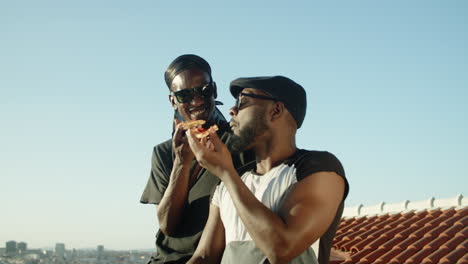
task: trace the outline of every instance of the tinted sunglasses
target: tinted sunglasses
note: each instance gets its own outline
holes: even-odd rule
[[[176,98],[179,103],[188,103],[192,101],[196,93],[200,96],[205,99],[209,98],[214,95],[215,87],[214,82],[209,83],[202,86],[196,87],[189,89],[183,89],[175,92],[171,92],[172,95]]]
[[[239,93],[239,94],[236,99],[235,108],[236,106],[237,110],[240,110],[242,106],[241,107],[241,102],[240,98],[241,96],[245,96],[260,99],[262,99],[275,101],[279,101],[279,100],[273,97],[260,95],[254,94],[243,93]]]

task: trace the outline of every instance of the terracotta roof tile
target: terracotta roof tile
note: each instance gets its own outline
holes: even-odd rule
[[[446,234],[441,234],[438,238],[425,245],[425,246],[415,254],[407,259],[405,262],[407,264],[413,264],[420,263],[421,261],[432,253],[439,248],[446,242],[450,239],[449,238]]]
[[[424,245],[431,241],[432,237],[424,237],[420,239],[411,244],[399,254],[390,261],[392,263],[394,262],[403,263],[409,258],[414,255],[421,249],[422,249]]]
[[[378,248],[378,249],[372,251],[372,252],[361,258],[361,261],[365,261],[369,263],[375,263],[375,260],[380,256],[386,252],[386,250],[382,248]]]
[[[466,228],[466,224],[464,227],[461,223],[457,222],[452,226],[450,227],[446,230],[442,232],[448,236],[453,236],[457,234],[458,232],[462,231],[465,226]]]
[[[397,236],[408,237],[416,231],[420,229],[418,226],[407,226],[409,227],[405,227],[405,229],[401,231],[401,232],[396,235]]]
[[[457,234],[456,236],[451,239],[446,243],[440,247],[441,248],[435,250],[434,252],[423,259],[421,263],[427,264],[436,263],[440,260],[451,251],[458,245],[462,243],[463,243],[466,238],[465,236],[461,234]]]
[[[468,210],[464,210],[465,215],[459,218],[462,218],[458,220],[456,221],[463,225],[466,226],[468,223]]]
[[[380,247],[389,250],[390,250],[396,247],[396,245],[403,241],[406,238],[402,236],[394,236],[393,238],[389,240],[387,238],[387,241],[378,247]]]
[[[362,217],[364,218],[358,219],[354,222],[353,222],[351,227],[349,231],[354,231],[358,230],[362,227],[366,225],[371,221],[373,221],[376,219],[369,219],[366,217]]]
[[[390,224],[393,226],[397,226],[401,225],[406,226],[410,226],[407,223],[409,219],[413,218],[414,216],[414,212],[409,212],[411,213],[403,214],[395,214],[395,216],[398,216],[398,219],[397,219]]]
[[[343,219],[338,229],[334,241],[334,247],[350,253],[350,257],[346,260],[333,262],[338,264],[363,264],[367,263],[380,264],[449,264],[468,263],[468,206],[461,207],[432,208],[424,210],[395,213],[386,213],[381,215],[349,217]],[[453,201],[459,202],[463,199],[459,197]],[[430,203],[438,203],[431,199]]]
[[[420,238],[424,236],[426,236],[433,237],[435,233],[436,235],[441,232],[436,230],[434,231],[432,226],[431,225],[417,226],[416,225],[412,227],[417,227],[417,228],[414,232],[409,235],[412,236]]]
[[[465,240],[463,243],[456,247],[456,249],[451,252],[447,255],[441,259],[440,263],[442,264],[463,263],[467,262],[468,260],[468,239],[467,241],[465,236]],[[461,262],[464,261],[466,261],[465,262]]]
[[[373,250],[369,248],[365,248],[367,249],[363,249],[363,250],[352,255],[350,259],[345,260],[342,264],[345,264],[358,263],[359,260],[363,257],[372,252]]]
[[[355,227],[360,224],[368,218],[365,217],[360,217],[356,219],[343,219],[339,226],[339,229],[338,229],[336,234],[337,236],[341,234],[342,233],[346,234],[349,230]]]

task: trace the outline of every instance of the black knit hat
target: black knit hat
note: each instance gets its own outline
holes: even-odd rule
[[[267,77],[257,77],[239,78],[232,81],[230,85],[230,93],[236,98],[244,88],[251,88],[261,90],[266,92],[279,101],[283,102],[288,110],[295,120],[299,129],[303,122],[305,117],[307,104],[306,97],[306,93],[303,87],[287,77],[281,76],[269,76]]]

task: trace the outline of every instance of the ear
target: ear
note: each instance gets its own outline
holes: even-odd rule
[[[271,119],[269,120],[273,121],[278,120],[283,114],[284,116],[285,108],[284,103],[278,101],[274,103],[273,106],[270,111],[270,115]]]
[[[175,97],[173,95],[169,95],[168,97],[169,101],[171,104],[173,108],[173,109],[177,109],[177,106]]]
[[[214,91],[213,96],[215,100],[217,97],[217,89],[216,82],[213,82]]]

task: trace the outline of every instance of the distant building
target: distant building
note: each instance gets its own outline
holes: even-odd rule
[[[104,246],[102,245],[98,245],[97,248],[97,260],[100,261],[103,259],[104,250]]]
[[[16,241],[9,241],[7,242],[6,243],[6,252],[4,252],[8,255],[15,255],[17,252],[17,245]]]
[[[71,252],[71,256],[68,258],[73,261],[73,259],[74,261],[77,255],[77,251],[74,247]]]
[[[39,251],[39,253],[35,253],[31,252],[28,251],[27,253],[23,255],[23,258],[29,261],[25,263],[39,263],[40,258],[41,260],[42,255]]]
[[[27,243],[23,242],[19,242],[17,245],[18,254],[19,253],[25,253],[27,250]]]
[[[55,250],[55,256],[57,256],[59,258],[64,259],[65,257],[65,244],[63,243],[56,243]]]

